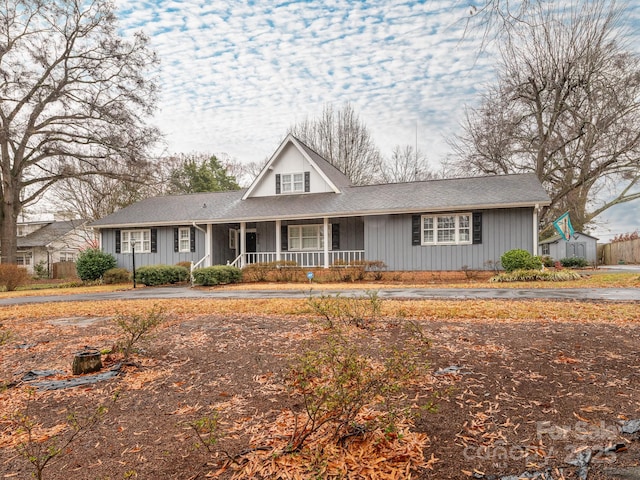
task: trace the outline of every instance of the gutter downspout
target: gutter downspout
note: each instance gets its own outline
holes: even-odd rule
[[[538,253],[538,244],[539,240],[538,229],[538,212],[540,208],[539,204],[536,204],[533,210],[533,250],[532,254],[537,257]]]

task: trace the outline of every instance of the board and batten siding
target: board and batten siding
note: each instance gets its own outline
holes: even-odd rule
[[[196,262],[200,260],[204,254],[205,248],[205,234],[196,228],[195,231],[195,252],[174,252],[174,227],[153,227],[157,232],[157,253],[142,253],[136,250],[136,268],[149,265],[172,265],[182,262]],[[101,234],[102,250],[115,256],[117,263],[117,267],[124,268],[131,271],[133,267],[132,253],[116,253],[116,229],[102,229]],[[146,229],[126,228],[117,230],[144,230]],[[188,224],[182,227],[190,227]]]
[[[529,208],[482,210],[482,243],[462,245],[412,245],[412,215],[407,214],[387,215],[364,217],[364,243],[366,259],[372,261],[381,260],[387,265],[387,269],[393,271],[427,270],[432,271],[460,270],[464,267],[474,270],[481,270],[493,268],[486,262],[499,262],[503,253],[509,250],[518,248],[533,252],[533,208]],[[430,215],[438,212],[424,212]]]

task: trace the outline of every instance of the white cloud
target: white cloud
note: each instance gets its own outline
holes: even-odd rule
[[[162,89],[160,110],[155,119],[157,124],[166,134],[167,149],[171,152],[204,151],[227,154],[243,162],[259,161],[271,154],[290,126],[308,116],[317,116],[327,102],[339,106],[348,100],[353,104],[384,154],[388,155],[396,144],[415,144],[417,131],[418,148],[427,153],[431,161],[438,161],[450,152],[444,138],[457,131],[465,105],[473,105],[484,85],[493,80],[495,59],[488,53],[480,54],[480,30],[465,31],[469,3],[443,0],[415,1],[389,0],[347,1],[241,1],[211,2],[207,0],[117,0],[123,31],[145,30],[161,60],[160,74]],[[628,207],[611,213],[611,223],[639,218],[637,207]],[[640,23],[640,7],[630,10],[629,17]]]

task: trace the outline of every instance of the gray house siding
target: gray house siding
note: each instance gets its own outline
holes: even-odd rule
[[[364,226],[364,245],[367,260],[382,260],[389,270],[460,270],[464,266],[474,270],[480,270],[489,268],[486,262],[498,262],[502,254],[508,250],[518,248],[533,252],[533,208],[528,208],[487,210],[482,211],[482,243],[471,245],[412,245],[412,215],[405,214],[365,217]]]
[[[195,252],[174,252],[174,227],[157,227],[157,253],[143,253],[136,251],[136,257],[135,262],[137,268],[142,266],[163,264],[168,265],[172,265],[181,262],[197,262],[203,255],[205,244],[205,234],[196,228],[195,233]],[[106,252],[111,253],[115,256],[118,267],[125,268],[132,271],[133,266],[132,253],[116,253],[116,229],[105,229],[101,231],[102,250]]]

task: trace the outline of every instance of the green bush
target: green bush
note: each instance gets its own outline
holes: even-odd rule
[[[171,284],[188,281],[189,277],[189,270],[184,267],[176,265],[152,265],[150,266],[144,266],[137,269],[135,277],[136,281],[147,286],[153,286]]]
[[[501,257],[501,263],[505,271],[510,272],[517,270],[540,270],[542,267],[542,262],[540,257],[532,256],[528,251],[520,249],[515,249],[505,252]]]
[[[98,249],[86,249],[79,254],[76,263],[76,268],[79,278],[84,281],[94,281],[102,278],[105,272],[110,269],[116,267],[116,260],[114,256],[108,253],[103,252]]]
[[[127,269],[121,268],[113,268],[106,271],[103,276],[103,282],[106,284],[113,284],[126,283],[131,281],[131,273]]]
[[[564,258],[560,260],[561,265],[566,268],[582,268],[586,267],[590,264],[586,259],[578,257],[567,257],[569,258]]]
[[[553,271],[547,270],[543,271],[539,270],[516,270],[511,272],[500,274],[491,278],[490,282],[498,283],[505,282],[517,282],[540,281],[549,281],[554,282],[576,280],[581,278],[580,274],[569,270]]]
[[[0,264],[0,286],[5,288],[8,291],[13,291],[18,287],[27,283],[29,279],[29,275],[26,269],[15,264]]]
[[[222,284],[237,283],[241,281],[242,277],[242,270],[236,267],[228,265],[217,265],[194,270],[193,273],[194,282],[199,285],[206,286],[212,286]]]

